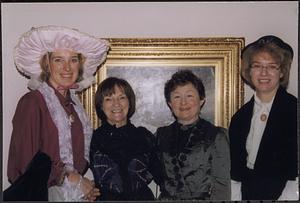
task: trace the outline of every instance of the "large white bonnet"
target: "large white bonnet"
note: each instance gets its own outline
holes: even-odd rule
[[[83,69],[83,80],[78,83],[79,87],[76,91],[80,91],[90,86],[95,81],[94,74],[100,64],[105,60],[109,46],[108,42],[105,40],[96,38],[88,34],[80,32],[80,31],[61,26],[40,26],[42,27],[33,28],[29,31],[25,33],[20,37],[19,41],[14,50],[14,58],[15,64],[18,70],[30,78],[27,86],[31,89],[37,89],[41,82],[39,78],[42,71],[40,64],[41,57],[48,52],[51,52],[57,49],[68,49],[82,54],[86,58]]]

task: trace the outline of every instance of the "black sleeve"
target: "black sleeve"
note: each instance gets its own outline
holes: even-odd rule
[[[96,146],[95,141],[95,131],[94,131],[91,139],[90,146],[89,156],[90,162],[90,167],[93,172],[94,159],[93,157],[95,153],[95,144]]]
[[[163,172],[163,166],[162,162],[160,158],[160,154],[159,141],[157,135],[157,131],[153,137],[153,144],[151,160],[151,170],[154,177],[154,179],[155,183],[161,187],[163,183],[164,179]]]
[[[295,180],[295,179],[298,175],[298,152],[299,154],[297,143],[298,138],[297,137],[297,100],[293,95],[291,100],[290,98],[290,102],[291,103],[286,106],[289,107],[288,114],[289,119],[285,121],[289,127],[288,126],[286,136],[287,146],[288,152],[285,154],[289,154],[285,157],[287,157],[287,165],[289,177],[287,177],[291,180]]]
[[[241,142],[240,141],[239,132],[238,128],[239,124],[238,121],[235,116],[233,117],[232,117],[228,131],[229,136],[230,156],[231,161],[230,159],[231,164],[230,171],[231,179],[235,180],[236,181],[241,181],[241,173],[242,169],[241,160],[241,155],[242,149],[243,147]]]
[[[227,130],[224,128],[219,127],[218,130],[219,129],[215,138],[215,140],[213,144],[212,157],[213,155],[211,173],[213,182],[213,186],[212,190],[211,199],[216,200],[230,200],[231,189],[230,182],[231,184],[230,177],[230,154],[228,137]]]
[[[149,171],[152,175],[155,183],[159,185],[160,185],[163,179],[162,176],[162,168],[161,163],[158,157],[158,147],[156,143],[157,141],[156,137],[148,130],[145,127],[144,129],[144,133],[146,140],[149,152],[149,166],[148,164]]]

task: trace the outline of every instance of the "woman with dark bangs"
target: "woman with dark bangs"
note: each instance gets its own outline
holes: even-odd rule
[[[144,127],[135,127],[130,121],[131,116],[135,113],[135,95],[131,87],[128,82],[119,78],[111,77],[104,80],[98,87],[95,97],[95,105],[97,114],[101,122],[101,126],[94,131],[91,142],[90,155],[91,167],[94,177],[96,186],[101,190],[101,197],[97,200],[112,200],[116,201],[129,200],[154,200],[154,196],[148,185],[153,179],[153,172],[156,167],[157,161],[155,157],[153,145],[153,134]]]

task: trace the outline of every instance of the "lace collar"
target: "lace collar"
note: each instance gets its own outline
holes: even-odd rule
[[[52,119],[56,126],[58,130],[59,144],[60,157],[63,162],[71,169],[74,167],[73,162],[73,151],[71,141],[71,124],[67,114],[63,108],[56,94],[55,95],[55,90],[51,87],[44,81],[41,86],[37,89],[40,91],[44,98]],[[74,108],[79,117],[83,127],[84,137],[84,144],[85,148],[84,151],[84,155],[85,159],[89,161],[89,150],[90,142],[93,131],[90,121],[85,111],[78,98],[75,94],[75,91],[71,90],[70,91],[71,100],[75,103]]]

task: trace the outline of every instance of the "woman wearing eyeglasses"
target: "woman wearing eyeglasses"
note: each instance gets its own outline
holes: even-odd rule
[[[298,191],[296,182],[297,172],[297,98],[286,91],[289,80],[289,74],[293,56],[293,50],[289,45],[276,36],[264,36],[245,47],[242,53],[242,79],[255,91],[254,95],[232,118],[229,128],[231,163],[232,195],[233,200],[243,199],[244,200],[258,200],[292,199],[298,195]]]

